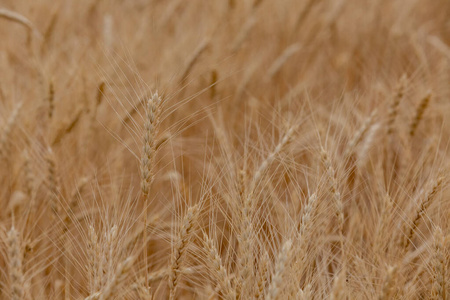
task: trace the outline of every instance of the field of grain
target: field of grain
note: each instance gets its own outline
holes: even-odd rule
[[[0,299],[100,299],[227,299],[281,299],[450,299],[450,175],[450,1],[438,0],[98,0],[0,0]]]

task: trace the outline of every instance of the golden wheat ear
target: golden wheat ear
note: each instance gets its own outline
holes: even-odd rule
[[[176,294],[176,290],[178,286],[179,277],[180,273],[180,267],[189,242],[194,229],[194,225],[198,217],[199,212],[200,208],[198,204],[188,208],[187,212],[183,219],[181,227],[175,240],[172,254],[168,279],[169,293],[170,291],[169,299],[175,299]]]
[[[7,234],[7,244],[8,264],[9,268],[10,290],[10,299],[15,300],[20,300],[24,299],[25,293],[25,285],[23,272],[22,265],[22,251],[20,243],[20,236],[18,232],[13,225]]]
[[[415,116],[410,126],[410,136],[414,136],[418,126],[423,118],[423,116],[428,106],[432,96],[431,91],[429,91],[425,97],[421,100],[419,106],[417,107]]]
[[[224,299],[229,300],[236,300],[236,293],[231,282],[231,278],[227,270],[223,264],[220,256],[215,245],[214,246],[214,241],[205,234],[203,240],[206,250],[208,256],[208,260],[207,260],[212,268],[213,275],[217,278],[217,283],[220,288],[220,292],[223,296]]]
[[[433,265],[433,276],[432,295],[433,299],[446,299],[448,292],[447,288],[446,275],[447,267],[445,253],[445,242],[443,233],[441,227],[436,227],[434,234],[434,242]]]

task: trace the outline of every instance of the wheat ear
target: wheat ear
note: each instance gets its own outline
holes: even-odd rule
[[[355,134],[349,143],[344,154],[344,158],[346,158],[351,155],[354,151],[357,145],[362,141],[368,130],[372,124],[373,120],[377,113],[375,109],[370,115],[364,122],[360,128]]]
[[[421,203],[412,222],[411,223],[409,231],[407,236],[403,239],[402,248],[405,250],[407,250],[414,236],[419,223],[425,214],[428,208],[431,204],[442,185],[444,181],[444,177],[439,177],[434,183],[432,187]]]
[[[256,23],[256,19],[252,14],[246,21],[242,27],[238,34],[234,40],[231,44],[231,51],[234,52],[238,51],[241,47],[247,37]]]
[[[298,293],[297,294],[297,299],[302,300],[311,300],[313,299],[312,294],[312,289],[311,284],[307,284],[304,289],[299,289]]]
[[[8,144],[10,136],[15,124],[16,124],[19,113],[23,103],[19,103],[14,109],[11,114],[5,126],[2,134],[0,140],[0,157],[7,157],[8,155]]]
[[[278,154],[284,150],[284,149],[292,139],[296,129],[296,125],[289,128],[289,129],[283,137],[275,148],[258,167],[251,181],[249,191],[251,197],[255,190],[255,189],[265,172],[276,158]]]
[[[383,206],[380,219],[378,224],[373,246],[374,248],[375,259],[377,262],[384,257],[385,243],[385,238],[388,233],[387,233],[389,217],[392,212],[392,208],[393,204],[390,196],[386,193],[383,200]]]
[[[95,292],[98,288],[98,279],[100,276],[98,275],[99,265],[99,258],[101,255],[100,251],[100,247],[98,244],[98,237],[93,226],[89,225],[88,237],[89,237],[87,248],[88,252],[88,261],[89,275],[90,291],[91,293]]]
[[[103,300],[112,299],[117,291],[118,287],[126,280],[128,274],[132,267],[134,263],[134,257],[129,257],[119,264],[114,275],[102,291],[94,293],[84,299],[87,300]]]
[[[414,136],[417,128],[420,122],[423,118],[424,113],[428,106],[431,99],[431,92],[428,92],[426,96],[422,99],[419,105],[416,110],[416,114],[410,126],[410,132],[409,132],[411,136]]]
[[[7,239],[8,253],[10,282],[11,296],[11,300],[23,300],[25,295],[24,286],[24,280],[22,266],[22,256],[20,248],[20,242],[19,233],[13,226],[7,234]]]
[[[50,120],[52,119],[54,111],[54,97],[55,93],[53,80],[51,79],[48,84],[48,93],[46,99],[48,103],[48,116]]]
[[[181,80],[181,82],[184,82],[189,74],[189,73],[196,63],[201,55],[208,47],[210,43],[210,39],[207,38],[202,41],[195,50],[191,57],[188,60],[186,64],[182,73]]]
[[[390,296],[392,292],[392,288],[393,288],[397,271],[397,267],[395,266],[393,267],[389,267],[383,283],[381,293],[379,297],[377,298],[380,300],[386,300],[391,299]]]
[[[58,184],[56,168],[56,163],[54,158],[54,154],[51,148],[49,146],[48,151],[46,156],[47,170],[48,171],[47,178],[47,183],[48,191],[50,199],[49,201],[50,207],[54,215],[58,215],[61,209],[60,204],[58,200]]]
[[[151,185],[154,179],[154,169],[156,136],[158,132],[158,129],[160,120],[161,106],[162,100],[156,91],[152,96],[152,97],[148,99],[146,109],[146,118],[144,126],[145,131],[144,134],[143,149],[142,153],[140,169],[141,173],[141,189],[144,196],[148,195]]]
[[[236,300],[236,293],[232,286],[229,274],[228,274],[227,270],[223,264],[220,256],[214,244],[213,240],[209,238],[205,233],[204,236],[204,242],[206,250],[208,254],[208,259],[218,280],[218,284],[222,293],[224,299],[231,300]]]
[[[400,103],[404,96],[405,91],[407,82],[407,78],[406,75],[403,75],[400,80],[398,84],[396,93],[394,96],[393,100],[389,109],[388,115],[387,128],[387,132],[388,136],[392,134],[394,131],[394,123],[396,119],[398,112],[398,108]]]
[[[334,279],[332,288],[330,296],[330,300],[343,300],[345,299],[346,289],[345,290],[346,282],[346,272],[345,270],[341,270],[339,274],[338,273]]]
[[[178,234],[178,236],[174,244],[173,252],[171,258],[171,263],[169,273],[169,278],[168,282],[170,294],[169,299],[175,299],[176,290],[178,283],[180,268],[184,252],[186,251],[191,234],[194,228],[194,223],[198,216],[199,210],[199,205],[195,205],[190,207],[184,217],[182,226]]]
[[[295,54],[301,49],[301,48],[300,44],[296,43],[287,47],[282,53],[273,63],[268,70],[266,77],[266,80],[269,80],[273,78],[273,76],[277,74],[285,63]]]
[[[335,170],[333,166],[329,154],[322,146],[321,151],[321,159],[324,166],[326,170],[327,176],[330,183],[331,192],[333,196],[336,209],[336,214],[338,218],[339,226],[339,233],[340,237],[341,251],[344,251],[344,237],[343,233],[344,229],[344,207],[339,190],[338,186],[338,182]]]
[[[265,251],[258,268],[257,281],[257,285],[255,293],[255,299],[263,299],[267,281],[268,270],[270,261],[269,255],[267,251]]]
[[[433,260],[433,278],[432,295],[432,299],[436,299],[442,300],[446,299],[446,266],[445,257],[444,238],[442,230],[439,227],[435,229],[434,238],[434,251],[435,249]]]
[[[285,274],[285,270],[290,258],[291,254],[292,240],[287,240],[284,244],[277,258],[275,265],[275,271],[272,278],[271,283],[266,294],[265,300],[276,300],[280,291],[282,287],[282,281]]]
[[[254,195],[256,188],[267,170],[276,158],[279,153],[284,149],[291,140],[296,128],[297,127],[292,126],[283,137],[275,148],[258,167],[251,180],[248,190],[245,190],[242,180],[244,177],[242,172],[239,176],[242,188],[240,190],[241,197],[242,201],[241,206],[241,215],[242,219],[241,223],[242,229],[239,236],[238,269],[241,285],[244,285],[244,291],[248,289],[247,285],[253,268],[252,261],[252,247],[251,242],[253,231],[253,227],[252,216]]]

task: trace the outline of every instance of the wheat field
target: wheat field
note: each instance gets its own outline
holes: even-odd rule
[[[50,1],[0,0],[0,299],[170,299],[303,299],[450,299],[450,193],[448,189],[450,165],[450,1],[438,0],[188,0],[104,0]]]

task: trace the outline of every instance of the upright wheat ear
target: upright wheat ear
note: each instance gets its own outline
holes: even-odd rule
[[[345,298],[346,290],[345,288],[346,284],[346,272],[345,270],[341,270],[341,272],[335,276],[330,296],[330,300],[343,300],[347,298]]]
[[[401,101],[403,99],[407,83],[407,78],[405,74],[401,77],[401,78],[398,84],[396,93],[389,109],[388,115],[387,130],[387,134],[390,135],[394,132],[394,123],[396,119],[398,112],[398,108]]]
[[[346,158],[353,153],[353,152],[358,144],[362,141],[368,130],[372,124],[374,118],[377,113],[377,111],[376,110],[371,113],[371,114],[365,121],[359,130],[358,130],[350,141],[348,145],[344,154],[344,158]]]
[[[85,300],[103,300],[114,299],[115,293],[117,292],[118,288],[127,278],[127,276],[132,267],[134,263],[135,257],[129,257],[119,264],[113,277],[104,288],[99,292],[92,293],[92,294],[85,298]]]
[[[256,191],[254,191],[265,172],[268,169],[279,153],[281,153],[289,143],[291,141],[297,127],[292,125],[275,148],[258,167],[254,175],[250,184],[249,192],[251,196]]]
[[[98,238],[94,228],[92,225],[89,225],[89,230],[88,235],[89,239],[87,247],[88,253],[87,252],[88,258],[88,266],[89,276],[90,294],[94,293],[98,288],[98,279],[100,276],[98,275],[99,267],[99,260],[101,256],[101,251],[100,247],[98,243]]]
[[[150,187],[154,179],[154,166],[156,147],[155,148],[156,140],[156,136],[158,132],[158,128],[160,120],[161,106],[162,100],[156,91],[152,96],[147,102],[146,111],[146,118],[144,126],[145,131],[144,134],[144,140],[143,151],[141,159],[141,164],[140,168],[141,174],[141,189],[144,196],[148,195]]]
[[[8,155],[8,144],[11,133],[14,126],[16,124],[19,113],[23,103],[19,103],[15,108],[11,114],[5,126],[0,138],[0,157],[7,157]]]
[[[234,52],[238,51],[241,47],[251,30],[254,26],[256,23],[256,19],[252,14],[246,21],[239,32],[234,40],[231,45],[231,51]]]
[[[258,278],[257,282],[257,286],[255,292],[254,298],[257,299],[263,299],[264,297],[264,292],[266,287],[268,274],[268,270],[270,261],[269,255],[267,251],[265,251],[262,258],[261,259],[259,264],[257,278]]]
[[[210,39],[206,38],[201,42],[195,50],[193,54],[189,58],[186,64],[182,73],[181,80],[181,82],[184,82],[187,78],[190,72],[198,60],[201,55],[208,47],[210,43]]]
[[[394,287],[396,273],[397,271],[397,267],[393,266],[395,267],[389,267],[383,283],[382,288],[381,295],[377,298],[380,300],[386,300],[391,299],[390,297],[392,290],[393,285]]]
[[[419,208],[416,212],[416,214],[412,222],[411,222],[408,235],[403,238],[402,244],[402,248],[406,251],[411,243],[414,236],[419,223],[425,214],[429,206],[430,206],[436,195],[439,191],[444,181],[444,177],[439,177],[434,183],[429,191],[421,203]]]
[[[56,163],[54,159],[54,154],[51,148],[49,146],[48,151],[46,158],[46,161],[48,169],[47,184],[49,195],[49,201],[50,207],[54,215],[58,215],[61,209],[60,204],[58,200],[58,184],[56,167]]]
[[[204,236],[204,241],[208,256],[209,261],[213,269],[214,274],[217,278],[218,283],[219,287],[224,299],[228,300],[232,300],[236,299],[236,293],[232,286],[229,275],[225,267],[222,263],[222,260],[214,244],[213,240],[209,238],[205,233]]]
[[[385,238],[388,234],[389,217],[392,213],[393,204],[389,194],[386,193],[383,200],[383,207],[381,212],[381,216],[378,223],[375,235],[373,247],[374,253],[374,258],[376,262],[382,261],[385,254],[386,240]]]
[[[170,293],[169,299],[175,299],[176,289],[178,284],[178,280],[180,271],[180,266],[183,256],[184,252],[186,251],[187,247],[192,231],[194,227],[194,223],[198,216],[199,210],[199,205],[195,205],[189,208],[183,220],[183,224],[181,228],[175,241],[171,260],[171,264],[169,272],[169,278],[168,282]]]
[[[8,252],[10,283],[11,295],[10,299],[15,300],[20,300],[24,299],[25,294],[24,287],[24,282],[22,266],[22,255],[21,253],[19,233],[13,226],[7,234],[7,240]]]
[[[344,237],[343,233],[344,227],[344,207],[339,190],[338,186],[338,182],[335,169],[332,164],[332,162],[328,153],[323,147],[321,150],[321,159],[324,166],[326,170],[328,179],[330,183],[331,192],[333,196],[336,209],[336,214],[338,218],[339,226],[339,233],[340,237],[341,251],[344,251]]]
[[[244,178],[244,174],[240,172],[240,191],[242,203],[240,203],[241,215],[242,220],[239,221],[241,227],[238,239],[239,239],[238,259],[237,263],[238,267],[238,276],[240,280],[240,285],[243,286],[243,292],[248,293],[250,288],[248,286],[253,270],[252,238],[254,234],[253,222],[252,221],[253,215],[254,199],[256,190],[268,168],[269,168],[276,158],[285,148],[291,140],[295,132],[296,127],[292,125],[275,148],[257,168],[247,190],[244,187],[245,183],[242,181]]]
[[[49,82],[48,87],[48,93],[46,99],[48,103],[48,113],[49,119],[52,119],[54,110],[54,95],[55,93],[54,88],[54,84],[52,78]]]
[[[287,47],[282,53],[273,63],[269,69],[266,76],[266,80],[269,80],[273,78],[279,71],[282,67],[289,59],[291,57],[298,52],[301,48],[300,44],[296,43]]]
[[[273,275],[272,280],[265,298],[267,300],[276,300],[280,291],[282,287],[282,281],[285,274],[286,265],[288,264],[291,255],[291,251],[292,243],[290,239],[284,243],[282,248],[275,263],[275,272]]]
[[[410,135],[413,137],[419,124],[423,117],[424,113],[428,106],[431,98],[431,92],[428,92],[426,96],[422,99],[418,107],[417,106],[416,114],[411,124],[410,129]]]
[[[435,231],[434,238],[434,251],[435,249],[433,260],[433,280],[432,295],[432,299],[442,299],[440,300],[446,299],[446,273],[445,250],[445,243],[443,234],[442,230],[438,227]]]

